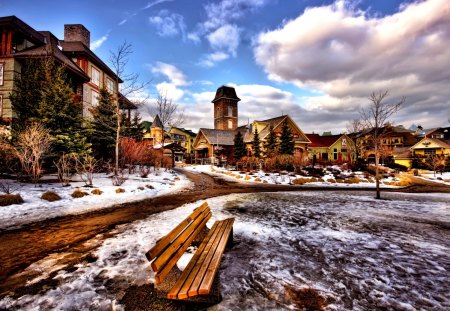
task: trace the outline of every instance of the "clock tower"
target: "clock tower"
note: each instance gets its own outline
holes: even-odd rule
[[[222,86],[217,89],[215,97],[212,101],[214,104],[214,129],[225,130],[235,130],[238,125],[238,103],[241,99],[237,97],[235,88],[227,86]]]

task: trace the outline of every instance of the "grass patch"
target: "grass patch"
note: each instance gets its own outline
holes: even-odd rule
[[[52,191],[46,191],[46,192],[42,194],[41,199],[51,202],[57,201],[61,200],[61,198],[56,192]]]
[[[90,195],[86,192],[82,191],[78,189],[77,189],[70,195],[74,198],[81,198],[85,196]]]
[[[244,179],[246,180],[250,180],[252,178],[248,175],[246,175]]]
[[[91,192],[92,194],[96,195],[100,195],[104,192],[99,189],[97,187],[95,190],[94,188]]]
[[[117,193],[124,193],[125,191],[125,189],[121,188],[119,188],[114,191]]]
[[[259,178],[255,178],[254,181],[259,182],[261,182],[261,179]]]
[[[320,294],[317,290],[308,287],[299,289],[294,287],[290,285],[285,285],[285,290],[287,295],[298,308],[298,310],[307,311],[324,311],[326,306],[326,301],[324,297],[320,295]]]
[[[0,206],[6,206],[16,204],[20,204],[24,203],[24,201],[20,195],[21,194],[2,194],[4,195],[0,195]]]

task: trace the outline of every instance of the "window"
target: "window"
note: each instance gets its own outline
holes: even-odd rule
[[[91,82],[96,85],[99,86],[100,84],[100,73],[96,68],[92,66],[91,69]]]
[[[4,63],[0,63],[0,85],[3,85],[3,81],[4,81],[3,77],[4,73]]]
[[[233,108],[229,106],[228,109],[228,116],[233,116]]]
[[[108,91],[112,94],[114,93],[114,81],[108,78],[107,77],[107,81],[106,86]]]
[[[93,107],[97,106],[98,104],[98,98],[99,94],[96,91],[92,90],[91,99],[91,103]]]
[[[333,158],[334,160],[338,160],[338,152],[337,148],[334,148],[333,153]]]
[[[425,149],[424,152],[425,155],[435,155],[436,153],[436,149]]]
[[[228,128],[231,129],[233,128],[233,124],[232,120],[228,120]]]

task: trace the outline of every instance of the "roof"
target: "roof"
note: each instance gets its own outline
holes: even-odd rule
[[[332,146],[342,135],[342,134],[337,135],[333,135],[321,136],[318,134],[305,134],[311,142],[311,144],[307,146],[310,148],[317,148],[324,147],[328,148]]]
[[[443,148],[450,149],[450,142],[449,140],[445,140],[434,138],[424,138],[418,142],[413,146],[410,148],[413,149],[417,146],[421,144],[424,140],[427,140],[436,144],[442,147]],[[418,149],[420,148],[420,147],[415,148]],[[421,148],[425,148],[426,147],[422,147]]]
[[[234,139],[237,132],[233,130],[224,130],[212,129],[200,128],[199,130],[199,134],[202,133],[206,138],[210,144],[214,144],[225,145],[231,146],[234,145]]]
[[[38,32],[45,38],[46,44],[35,47],[33,47],[14,53],[14,57],[17,58],[42,57],[47,57],[51,56],[55,58],[55,60],[66,66],[69,69],[84,79],[84,80],[89,81],[90,79],[82,69],[63,53],[59,47],[60,42],[51,32],[45,31]]]
[[[123,95],[124,94],[119,93],[119,105],[120,109],[124,109],[135,110],[139,108],[136,105]]]
[[[223,85],[217,89],[215,97],[212,101],[213,103],[221,99],[230,99],[240,101],[241,99],[237,97],[235,89],[233,87],[225,86]]]
[[[60,41],[63,51],[67,55],[73,56],[80,55],[85,55],[89,57],[92,62],[96,65],[103,71],[115,79],[117,78],[117,75],[93,52],[85,45],[80,41],[64,41]],[[119,77],[119,83],[123,83],[123,82]]]
[[[15,16],[7,16],[5,17],[0,17],[0,27],[2,28],[6,26],[11,26],[19,30],[25,34],[27,35],[26,39],[36,44],[45,44],[45,37],[40,33],[21,20]]]
[[[163,128],[163,125],[158,114],[155,117],[153,122],[150,128]]]
[[[273,118],[260,121],[256,121],[254,122],[261,123],[267,123],[266,127],[262,130],[259,134],[260,139],[264,139],[270,132],[270,126],[271,124],[273,128],[277,127],[280,123],[284,122],[284,120],[289,116],[285,115],[284,116],[280,116]],[[251,139],[252,141],[253,139],[253,134]]]
[[[194,137],[198,134],[195,133],[191,130],[183,128],[178,127],[174,127],[174,126],[171,128],[178,129],[180,131],[181,131],[189,135],[190,136]]]

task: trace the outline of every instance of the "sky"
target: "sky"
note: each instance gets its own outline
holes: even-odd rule
[[[400,111],[390,119],[394,124],[409,127],[413,124],[429,128],[450,125],[450,0],[413,1],[377,0],[334,1],[318,0],[157,0],[136,1],[108,0],[51,1],[41,0],[37,6],[33,0],[0,0],[0,16],[15,15],[37,30],[48,30],[62,40],[64,35],[64,24],[82,24],[91,32],[91,49],[107,63],[111,53],[126,41],[132,45],[133,50],[126,69],[128,73],[138,73],[141,81],[150,83],[141,95],[149,98],[147,106],[141,107],[142,117],[151,121],[150,108],[159,93],[166,94],[186,115],[182,126],[194,130],[213,127],[213,99],[218,86],[227,85],[235,87],[239,98],[239,125],[247,124],[248,120],[261,120],[289,114],[305,133],[331,131],[335,134],[345,131],[350,120],[358,118],[362,109],[370,104],[369,97],[372,92],[389,91],[387,102],[395,102],[405,96],[405,102]]]

